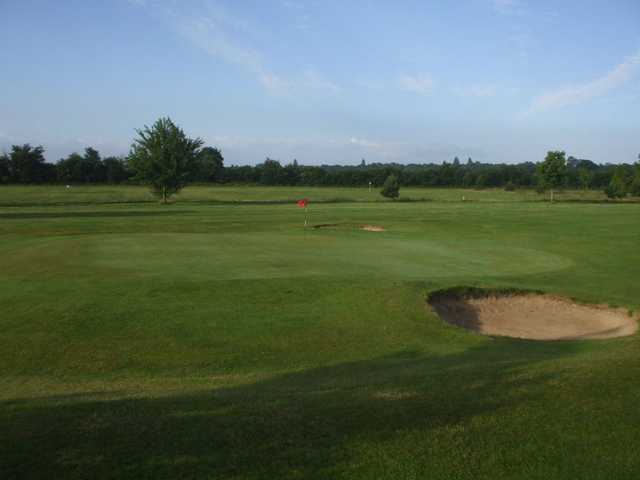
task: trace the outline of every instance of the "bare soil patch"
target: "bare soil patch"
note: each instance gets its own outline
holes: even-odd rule
[[[637,316],[631,316],[627,310],[599,305],[590,305],[577,303],[566,298],[543,294],[520,292],[488,292],[480,290],[464,290],[436,293],[429,298],[429,303],[434,311],[446,322],[486,335],[539,340],[560,340],[601,339],[625,336],[635,333],[638,328]]]
[[[311,226],[315,229],[358,229],[373,232],[381,232],[386,231],[384,227],[379,225],[363,224],[347,224],[343,223],[341,224],[338,223],[334,224],[319,224]]]

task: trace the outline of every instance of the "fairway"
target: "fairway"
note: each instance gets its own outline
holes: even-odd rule
[[[342,478],[357,479],[634,478],[640,469],[640,336],[580,341],[531,341],[485,336],[445,323],[427,306],[430,292],[458,286],[535,290],[590,303],[640,311],[640,203],[596,203],[599,193],[567,192],[564,202],[550,204],[534,192],[407,189],[407,202],[378,201],[379,194],[362,189],[316,188],[308,192],[310,224],[336,224],[338,228],[304,228],[304,213],[293,201],[305,195],[304,189],[189,187],[171,205],[157,205],[138,187],[84,187],[66,192],[60,187],[2,187],[0,195],[0,478]],[[365,231],[353,225],[381,225],[385,231]]]

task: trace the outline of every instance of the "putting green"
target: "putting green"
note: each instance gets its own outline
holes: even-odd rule
[[[103,276],[162,275],[172,271],[172,276],[207,279],[258,279],[319,276],[390,276],[413,279],[458,276],[479,278],[485,275],[496,276],[539,273],[564,269],[573,264],[569,259],[543,251],[516,247],[491,241],[460,242],[456,241],[440,242],[430,240],[428,236],[407,238],[391,232],[380,233],[339,231],[329,232],[308,231],[303,233],[295,230],[290,233],[226,234],[173,233],[88,235],[48,238],[30,242],[12,254],[13,272],[31,274],[29,266],[37,265],[41,274],[47,273],[47,265],[56,264],[55,271],[59,274],[61,269],[81,276],[84,270],[94,275],[98,269]]]

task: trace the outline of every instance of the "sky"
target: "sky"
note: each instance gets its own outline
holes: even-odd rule
[[[221,149],[226,164],[256,164],[268,157],[288,163],[295,158],[302,164],[358,164],[363,157],[367,162],[438,163],[454,159],[511,163],[542,160],[548,150],[565,150],[567,154],[604,163],[635,162],[640,152],[640,0],[539,0],[349,0],[0,0],[0,152],[15,144],[44,145],[48,162],[93,145],[104,155],[126,155],[137,130],[167,115],[189,135]]]

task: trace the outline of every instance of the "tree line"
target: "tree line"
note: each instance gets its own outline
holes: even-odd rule
[[[381,187],[387,178],[394,176],[399,186],[482,188],[534,188],[541,190],[569,188],[604,190],[611,198],[619,198],[629,195],[640,195],[640,162],[633,164],[598,164],[588,159],[566,158],[564,152],[549,152],[545,161],[539,163],[495,164],[477,162],[469,158],[462,163],[458,158],[438,164],[367,163],[364,159],[356,166],[332,165],[310,166],[300,165],[295,159],[287,164],[268,158],[254,166],[224,166],[224,160],[219,148],[203,147],[202,139],[190,139],[169,118],[158,120],[153,126],[139,130],[128,157],[103,156],[93,147],[86,148],[83,154],[73,153],[55,163],[45,162],[43,146],[14,145],[9,152],[0,155],[0,184],[103,184],[155,184],[161,197],[163,187],[169,196],[189,183],[251,184],[270,186],[364,186]],[[158,168],[166,170],[165,174],[159,174]]]

